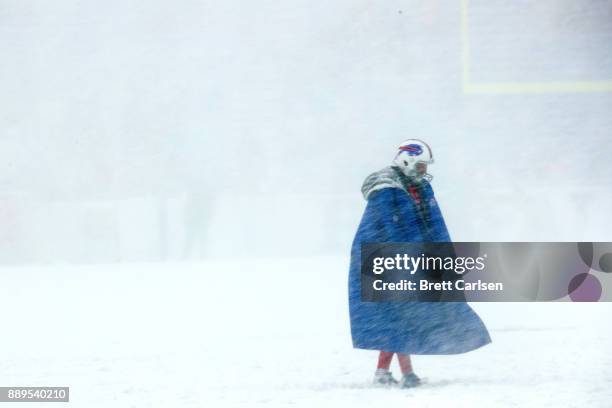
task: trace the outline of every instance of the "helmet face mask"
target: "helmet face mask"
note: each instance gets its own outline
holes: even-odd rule
[[[416,173],[418,177],[424,177],[427,173],[427,163],[423,162],[417,162],[415,165],[415,167]]]
[[[434,161],[431,149],[424,141],[417,139],[410,139],[403,142],[399,147],[399,151],[394,158],[393,163],[396,167],[399,167],[406,176],[417,182],[421,182],[422,180],[431,181],[434,177],[427,173],[428,164],[432,164]]]

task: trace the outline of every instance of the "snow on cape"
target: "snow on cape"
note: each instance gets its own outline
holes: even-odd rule
[[[368,202],[352,245],[349,279],[349,304],[352,340],[355,348],[379,350],[412,354],[455,354],[467,352],[488,344],[491,340],[486,327],[478,316],[467,303],[457,302],[450,303],[436,302],[360,302],[360,276],[361,244],[365,242],[450,242],[450,237],[430,184],[424,180],[418,187],[426,212],[419,213],[413,199],[408,194],[406,188],[407,179],[395,167],[387,167],[367,177],[362,186],[362,193]]]

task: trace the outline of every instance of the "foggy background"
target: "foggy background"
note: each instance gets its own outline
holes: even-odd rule
[[[179,260],[231,256],[347,255],[365,203],[360,194],[361,181],[370,173],[389,164],[400,141],[414,137],[426,140],[434,150],[433,185],[454,241],[610,241],[612,220],[612,0],[481,1],[231,1],[42,1],[0,0],[0,201],[0,264],[92,263]]]

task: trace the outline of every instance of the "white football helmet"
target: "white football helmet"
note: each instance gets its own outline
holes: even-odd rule
[[[421,140],[417,139],[408,139],[401,143],[399,150],[393,161],[393,165],[399,167],[405,175],[417,181],[425,180],[429,182],[433,179],[433,176],[427,173],[427,165],[434,162],[432,151],[428,144]]]

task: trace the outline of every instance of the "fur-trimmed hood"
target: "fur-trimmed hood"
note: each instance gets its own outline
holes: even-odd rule
[[[419,181],[414,181],[405,175],[399,167],[393,166],[389,166],[369,175],[364,181],[361,189],[364,199],[369,200],[371,193],[387,188],[397,188],[407,192],[408,186],[413,185],[419,189],[423,188],[427,189],[429,182],[423,179]]]
[[[389,166],[369,175],[364,181],[361,189],[364,199],[368,200],[371,193],[386,188],[397,188],[405,190],[401,178],[399,171],[402,170]]]

